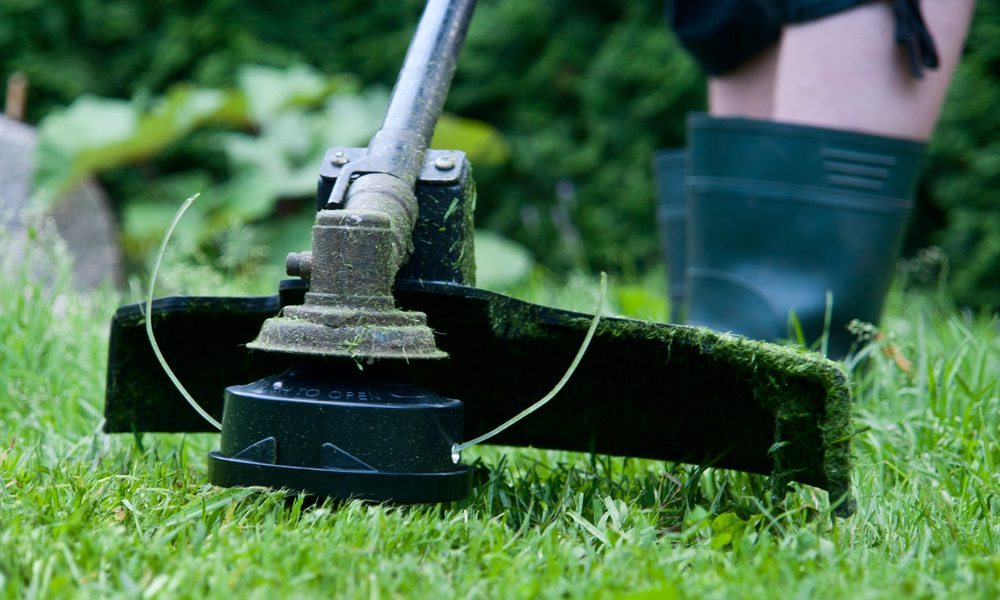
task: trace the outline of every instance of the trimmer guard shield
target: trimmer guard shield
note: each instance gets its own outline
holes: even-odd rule
[[[815,354],[698,328],[608,317],[602,321],[584,359],[562,392],[542,409],[491,441],[497,444],[571,450],[695,463],[770,475],[776,492],[783,493],[785,483],[793,480],[827,489],[840,514],[850,513],[850,397],[847,377],[838,365]],[[465,404],[465,440],[491,429],[545,394],[564,373],[581,343],[592,316],[527,303],[496,293],[455,284],[397,281],[396,297],[402,308],[424,312],[440,346],[451,358],[440,361],[412,361],[406,369],[416,383],[445,396],[459,399]],[[292,366],[295,357],[251,351],[244,346],[280,307],[277,296],[248,298],[170,297],[153,302],[153,320],[158,342],[176,374],[208,411],[221,419],[225,387],[257,380]],[[112,321],[105,423],[106,432],[181,432],[210,431],[168,380],[149,347],[140,305],[120,307]]]

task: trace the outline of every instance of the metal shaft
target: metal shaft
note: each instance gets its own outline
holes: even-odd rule
[[[312,233],[312,252],[292,255],[287,262],[289,273],[309,277],[309,290],[302,305],[286,307],[284,314],[267,320],[249,348],[283,353],[359,359],[440,359],[447,355],[437,348],[435,338],[422,313],[396,309],[392,289],[399,268],[405,263],[413,249],[412,235],[418,212],[415,188],[437,121],[441,113],[476,0],[429,0],[412,40],[380,130],[371,140],[366,155],[342,168],[324,210],[319,211]]]
[[[369,143],[368,156],[379,160],[389,174],[396,176],[412,186],[416,182],[438,119],[442,111],[475,5],[475,0],[429,0],[413,37],[397,80],[381,127]]]

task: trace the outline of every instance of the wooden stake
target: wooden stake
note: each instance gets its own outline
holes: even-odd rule
[[[4,113],[8,118],[19,121],[24,120],[27,96],[28,84],[28,79],[23,73],[15,72],[8,77],[7,81],[6,100]]]

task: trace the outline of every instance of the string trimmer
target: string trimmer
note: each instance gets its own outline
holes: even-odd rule
[[[120,307],[112,321],[105,426],[107,432],[189,432],[213,430],[179,395],[152,352],[144,327],[149,318],[165,359],[209,415],[221,422],[221,449],[210,454],[210,480],[219,486],[264,485],[332,497],[413,502],[455,501],[470,493],[474,474],[454,451],[459,442],[473,438],[521,411],[552,387],[576,353],[593,316],[534,305],[474,287],[473,211],[476,198],[470,165],[461,151],[428,150],[473,9],[472,0],[429,0],[409,49],[381,127],[366,149],[336,148],[327,151],[320,169],[312,250],[287,256],[288,278],[271,297],[169,297],[156,300],[149,315],[138,305]],[[555,400],[489,442],[696,463],[771,475],[776,492],[792,480],[824,488],[843,513],[849,512],[849,389],[839,366],[816,355],[697,328],[616,318],[602,319],[580,366]]]

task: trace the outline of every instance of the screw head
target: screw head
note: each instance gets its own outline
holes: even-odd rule
[[[342,166],[348,163],[350,159],[343,151],[337,151],[330,160],[330,163],[335,166]]]
[[[435,168],[441,171],[447,171],[453,169],[456,165],[455,159],[451,156],[446,155],[444,156],[440,156],[435,160],[434,164]]]
[[[309,250],[304,252],[291,252],[286,257],[286,273],[291,276],[297,276],[307,280],[311,277],[311,261],[312,255]]]

